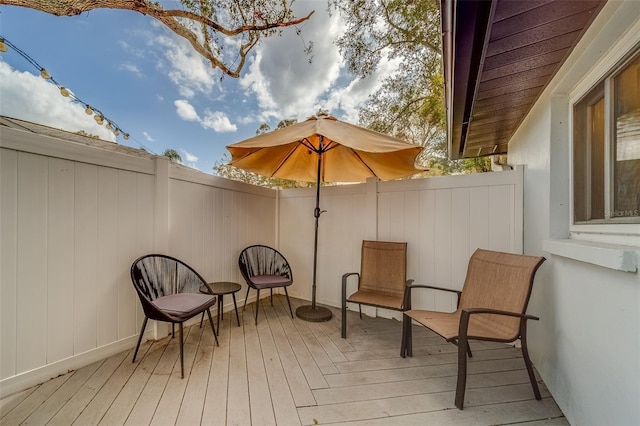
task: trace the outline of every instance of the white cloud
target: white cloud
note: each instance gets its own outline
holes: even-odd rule
[[[197,93],[210,95],[216,85],[216,72],[211,66],[209,62],[197,52],[193,48],[186,40],[171,33],[168,37],[164,35],[158,36],[152,41],[158,44],[164,51],[164,56],[168,63],[169,70],[167,72],[168,77],[177,85],[180,95],[189,99],[194,97]],[[160,64],[159,68],[164,69],[164,64]]]
[[[335,86],[344,66],[340,53],[334,42],[335,38],[344,31],[344,26],[336,13],[330,17],[327,11],[316,2],[303,1],[294,3],[296,16],[306,16],[311,10],[316,9],[310,20],[302,24],[302,38],[296,34],[293,28],[285,28],[282,37],[272,37],[264,41],[256,50],[256,54],[247,72],[240,82],[241,86],[256,96],[260,107],[264,112],[277,110],[279,118],[295,118],[304,119],[313,114],[326,103],[324,99]],[[313,60],[309,64],[309,57],[304,53],[303,39],[306,43],[313,42]]]
[[[182,151],[182,156],[184,160],[184,165],[185,165],[194,169],[199,170],[198,166],[197,168],[198,157],[190,153],[184,149],[180,149],[181,153]]]
[[[155,140],[145,131],[143,131],[143,135],[146,139],[147,141],[152,142]]]
[[[194,163],[198,161],[198,157],[188,152],[184,149],[181,149],[181,150],[184,155],[186,161],[190,163]]]
[[[212,129],[219,133],[226,132],[234,132],[237,130],[237,126],[231,123],[229,119],[223,112],[206,110],[204,118],[202,122],[203,127]]]
[[[177,100],[173,103],[176,107],[176,111],[179,117],[186,121],[196,121],[200,122],[201,120],[194,107],[186,100]]]
[[[121,64],[119,67],[120,70],[127,71],[132,73],[139,77],[142,77],[143,75],[141,71],[136,65],[128,63],[124,63],[126,64]]]
[[[106,127],[98,125],[92,116],[86,114],[82,105],[73,102],[68,98],[61,96],[57,87],[38,76],[25,72],[18,72],[0,59],[0,115],[21,119],[72,132],[76,132],[82,130],[90,134],[96,135],[104,140],[115,141],[116,137]]]
[[[204,117],[202,119],[193,106],[187,100],[181,99],[174,102],[177,114],[185,121],[195,121],[200,123],[205,128],[211,129],[219,133],[230,132],[234,132],[237,130],[237,126],[231,123],[225,112],[205,110]]]
[[[367,100],[369,95],[377,91],[381,86],[384,78],[395,73],[399,64],[399,60],[390,60],[383,56],[375,72],[364,79],[353,79],[346,87],[338,88],[330,92],[325,105],[328,110],[332,111],[341,110],[343,113],[340,119],[353,123],[358,123],[359,119],[359,109]]]
[[[237,121],[241,123],[275,121],[287,118],[295,118],[301,121],[314,114],[320,109],[325,109],[340,119],[357,124],[359,111],[370,95],[379,89],[384,78],[396,72],[398,61],[383,57],[374,73],[364,79],[359,79],[348,72],[335,41],[344,32],[346,27],[336,12],[331,15],[317,2],[309,0],[301,0],[294,4],[295,16],[305,16],[312,10],[316,10],[309,20],[301,25],[301,37],[291,28],[284,28],[282,37],[273,37],[266,39],[255,49],[255,53],[239,83],[250,101],[253,96],[257,101],[260,112],[245,115]],[[303,52],[304,42],[313,42],[312,60]]]

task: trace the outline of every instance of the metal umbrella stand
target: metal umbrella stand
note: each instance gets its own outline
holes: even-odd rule
[[[330,320],[332,317],[332,313],[328,308],[316,306],[316,292],[317,270],[318,229],[320,216],[323,212],[319,208],[320,196],[322,161],[324,153],[324,137],[320,135],[319,148],[316,152],[318,157],[316,189],[316,205],[314,210],[315,224],[314,249],[313,271],[312,292],[312,298],[311,305],[305,305],[301,306],[296,309],[296,316],[304,320],[312,322],[321,322]]]

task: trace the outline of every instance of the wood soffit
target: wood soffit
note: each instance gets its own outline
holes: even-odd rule
[[[483,1],[441,0],[444,64],[447,111],[449,155],[452,159],[467,158],[507,153],[508,142],[521,122],[563,63],[607,0],[499,0]]]

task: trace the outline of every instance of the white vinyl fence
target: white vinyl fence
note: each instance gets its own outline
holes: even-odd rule
[[[144,316],[128,276],[130,265],[137,257],[151,252],[164,253],[183,259],[210,281],[228,280],[241,282],[236,259],[242,247],[259,243],[278,247],[292,264],[295,279],[289,295],[306,299],[311,298],[315,189],[270,190],[223,179],[170,163],[167,159],[143,153],[132,155],[0,126],[0,396],[4,396],[134,346]],[[476,247],[522,252],[522,169],[507,172],[388,182],[369,181],[364,184],[323,187],[319,236],[317,302],[339,307],[341,274],[359,270],[361,240],[365,239],[408,241],[408,277],[424,283],[461,289],[468,259]],[[452,309],[452,299],[432,294],[414,301],[414,305],[440,309]],[[240,305],[245,301],[245,283],[237,298]],[[155,329],[155,337],[162,336],[166,329]],[[365,310],[370,315],[390,313]],[[152,327],[148,327],[149,338],[154,336]]]
[[[342,273],[359,271],[362,239],[394,241],[406,241],[408,245],[408,264],[407,277],[418,283],[461,289],[464,281],[468,260],[475,249],[480,248],[522,253],[522,181],[523,177],[522,168],[513,171],[386,182],[369,181],[365,184],[353,185],[340,185],[322,188],[320,206],[323,211],[319,224],[317,302],[340,307],[341,279]],[[293,264],[294,282],[290,295],[310,300],[313,265],[313,243],[315,194],[308,190],[284,190],[280,192],[279,209],[279,246]],[[422,292],[423,296],[412,301],[415,307],[450,311],[455,309],[455,302],[449,294]],[[376,310],[363,308],[363,312],[374,315]],[[379,313],[386,316],[393,313],[388,311]]]

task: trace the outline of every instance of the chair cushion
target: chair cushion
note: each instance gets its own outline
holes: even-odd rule
[[[161,297],[151,302],[157,307],[157,308],[178,319],[186,320],[204,311],[216,303],[216,297],[208,294],[186,293],[179,293]]]
[[[293,283],[289,278],[285,276],[275,275],[257,275],[250,277],[251,284],[257,288],[261,289],[266,288],[270,288],[287,286]]]

